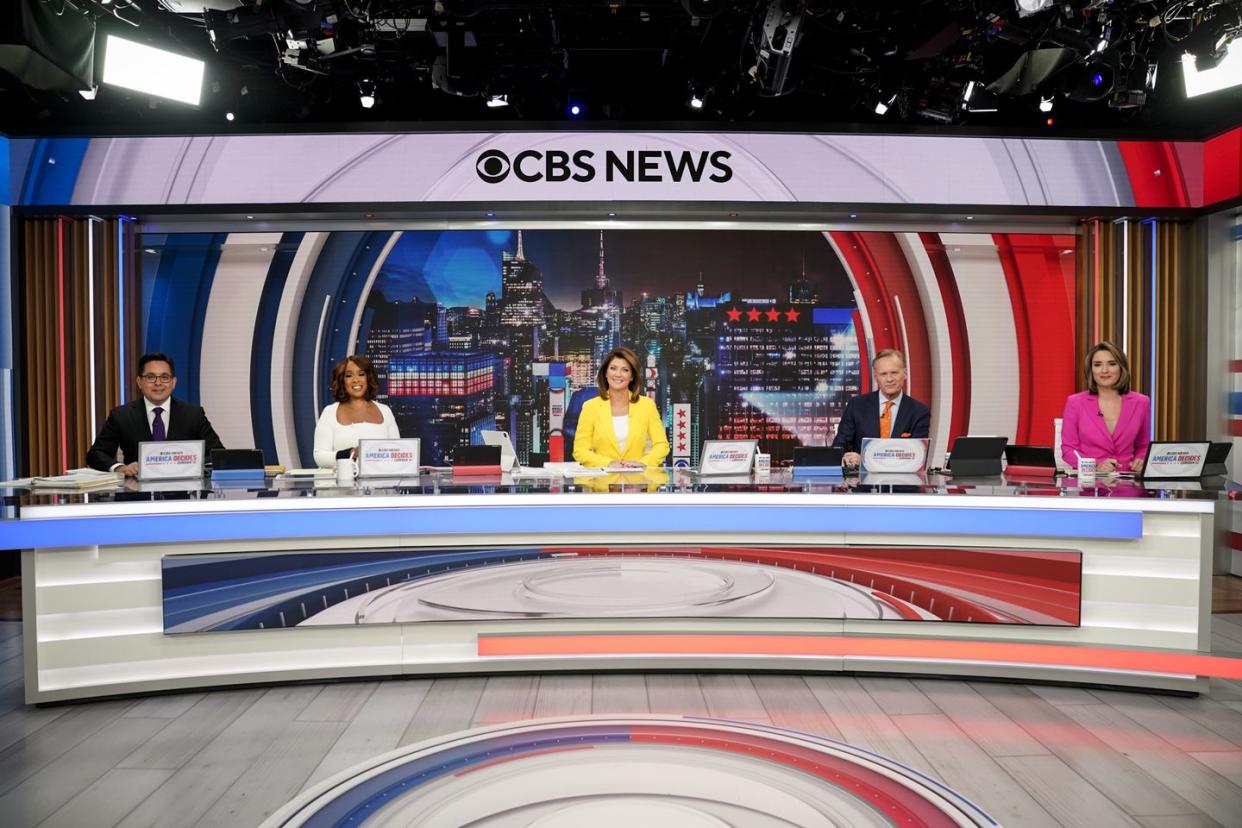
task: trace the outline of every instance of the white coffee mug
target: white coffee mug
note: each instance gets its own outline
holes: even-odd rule
[[[1092,457],[1080,457],[1078,459],[1078,475],[1080,479],[1091,479],[1095,477],[1096,473],[1096,459]]]
[[[351,458],[341,458],[336,460],[336,476],[338,485],[343,486],[353,486],[358,472],[357,462]]]
[[[771,466],[771,461],[770,454],[764,453],[756,453],[754,459],[754,471],[756,475],[764,476],[770,474]]]

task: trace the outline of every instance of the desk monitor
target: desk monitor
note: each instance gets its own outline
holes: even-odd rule
[[[836,447],[820,447],[798,446],[793,448],[793,464],[794,468],[803,467],[841,467],[844,450]]]
[[[1202,476],[1211,443],[1206,441],[1182,442],[1163,442],[1153,441],[1149,445],[1140,477],[1145,481],[1160,480],[1195,479]]]
[[[1226,462],[1232,446],[1232,442],[1212,442],[1208,450],[1204,467],[1202,472],[1203,476],[1228,475]]]
[[[515,449],[511,441],[509,433],[505,431],[489,430],[482,430],[481,433],[484,445],[501,447],[501,470],[509,473],[515,466],[519,466]]]
[[[1007,464],[1006,473],[1024,474],[1051,477],[1056,475],[1057,470],[1054,449],[1048,446],[1022,445],[1005,445],[1004,454]]]
[[[213,471],[256,470],[261,471],[265,468],[264,454],[258,449],[216,449],[211,452],[211,464]]]
[[[954,477],[971,476],[993,476],[1001,474],[1001,460],[1008,438],[1003,436],[963,436],[957,438],[952,445],[948,469]]]

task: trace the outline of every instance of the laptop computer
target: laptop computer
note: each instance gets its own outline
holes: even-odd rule
[[[484,445],[500,447],[501,451],[500,465],[503,472],[510,472],[516,468],[520,468],[515,448],[508,432],[495,430],[482,430],[481,434]]]
[[[1004,446],[1004,454],[1007,465],[1006,472],[1010,473],[1052,477],[1058,472],[1053,448],[1049,446],[1021,445],[1015,445]]]
[[[1209,447],[1202,472],[1202,476],[1228,475],[1228,470],[1226,463],[1232,446],[1232,442],[1212,442]]]
[[[1003,436],[959,436],[954,442],[951,449],[949,463],[946,468],[954,477],[971,476],[993,476],[1001,474],[1001,460],[1008,438]]]

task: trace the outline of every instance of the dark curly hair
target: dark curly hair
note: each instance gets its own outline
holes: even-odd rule
[[[377,373],[368,357],[361,355],[350,355],[339,360],[333,368],[330,387],[331,392],[335,400],[339,403],[343,403],[349,400],[349,395],[344,382],[344,375],[348,366],[351,362],[364,372],[367,379],[367,389],[365,395],[366,400],[373,401],[378,394],[379,386]]]

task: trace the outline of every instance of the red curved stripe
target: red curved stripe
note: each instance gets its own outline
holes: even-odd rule
[[[1061,415],[1066,397],[1074,392],[1077,357],[1074,351],[1076,310],[1074,298],[1075,280],[1073,256],[1062,251],[1074,251],[1073,236],[1052,235],[999,234],[994,237],[1013,307],[1019,353],[1019,419],[1015,442],[1022,444],[1052,445],[1054,438],[1053,420]]]
[[[957,437],[967,433],[970,419],[971,381],[969,340],[964,311],[951,264],[939,235],[934,233],[920,233],[919,236],[931,263],[945,312],[951,362],[952,390],[949,412],[948,446]],[[933,411],[933,417],[944,416],[943,411]]]
[[[1163,141],[1118,141],[1117,145],[1126,168],[1136,207],[1187,207],[1191,206],[1184,175],[1172,143]]]
[[[630,742],[686,746],[725,751],[746,755],[793,768],[843,789],[885,813],[894,825],[916,828],[955,828],[959,824],[917,792],[896,780],[853,761],[823,752],[777,740],[743,733],[729,734],[705,730],[688,733],[684,727],[634,725],[630,727]]]

